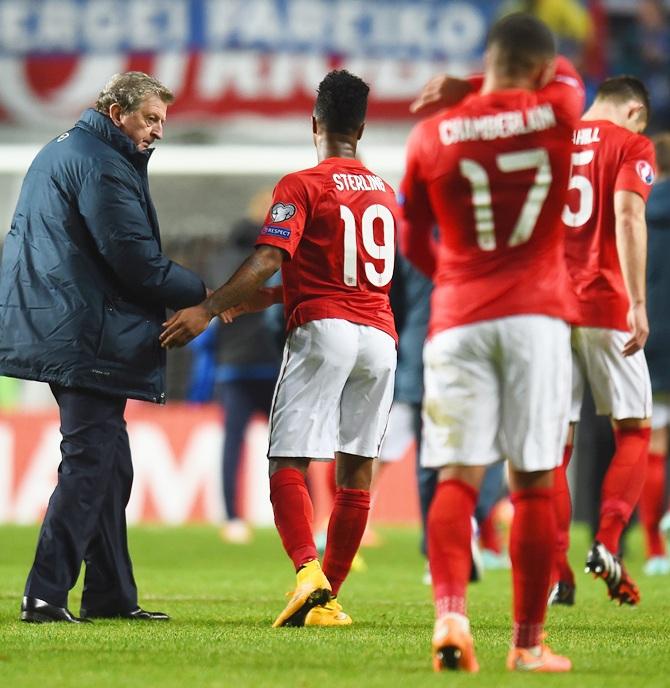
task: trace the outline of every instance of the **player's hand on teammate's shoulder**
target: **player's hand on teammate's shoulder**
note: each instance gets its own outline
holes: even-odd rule
[[[629,310],[627,318],[631,335],[630,339],[626,342],[622,350],[623,356],[629,356],[643,349],[649,334],[649,327],[645,304],[642,303],[638,304],[634,304]]]
[[[159,337],[160,343],[163,348],[170,348],[183,346],[205,330],[208,326],[211,319],[210,312],[201,304],[180,310],[178,311],[162,325],[166,327]]]
[[[468,94],[472,91],[472,85],[466,80],[443,74],[434,77],[425,85],[420,94],[410,105],[410,113],[425,115],[431,114],[442,108],[457,104]]]

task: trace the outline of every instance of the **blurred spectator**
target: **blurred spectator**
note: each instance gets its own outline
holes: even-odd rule
[[[664,528],[659,528],[665,509],[666,463],[668,448],[668,426],[670,422],[670,273],[667,268],[667,261],[670,254],[670,132],[655,137],[658,177],[647,204],[648,246],[647,296],[650,334],[645,350],[652,382],[653,400],[652,432],[646,481],[640,502],[640,517],[645,535],[646,555],[645,573],[649,575],[661,575],[670,573],[670,564],[661,530],[670,530],[670,516],[665,517]]]
[[[578,0],[503,0],[500,15],[515,12],[527,12],[533,14],[549,26],[558,39],[559,43],[559,52],[566,55],[581,69],[584,61],[584,51],[590,43],[594,33],[594,27],[590,12],[584,4]]]
[[[221,531],[222,538],[229,542],[243,544],[251,539],[251,530],[238,511],[239,495],[239,470],[245,433],[252,417],[257,413],[269,416],[274,387],[279,369],[280,353],[275,335],[268,327],[263,312],[248,314],[225,326],[217,318],[191,345],[193,353],[192,375],[188,396],[189,401],[207,401],[215,394],[223,407],[225,416],[222,464],[224,510],[226,519]],[[226,242],[216,250],[212,250],[203,257],[202,269],[208,281],[214,284],[224,283],[254,249],[255,242],[271,200],[271,191],[263,189],[252,197],[248,210],[248,216],[235,223]]]
[[[652,114],[649,130],[656,131],[670,125],[670,27],[667,13],[661,0],[640,0],[636,4],[636,15],[632,22],[630,16],[612,17],[613,34],[612,49],[612,72],[631,74],[643,79],[649,91],[652,107]]]

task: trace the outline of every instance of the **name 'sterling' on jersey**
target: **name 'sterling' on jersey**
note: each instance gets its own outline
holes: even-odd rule
[[[380,191],[385,192],[386,188],[382,179],[376,175],[346,174],[333,174],[332,177],[336,187],[340,191]]]
[[[459,117],[443,120],[439,125],[439,134],[443,146],[465,141],[482,140],[491,140],[516,136],[548,129],[556,125],[556,117],[551,104],[542,104],[526,110],[503,111],[494,115],[486,115],[472,118],[464,117]]]

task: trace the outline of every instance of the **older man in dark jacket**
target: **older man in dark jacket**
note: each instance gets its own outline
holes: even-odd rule
[[[140,609],[127,545],[125,510],[130,494],[133,472],[124,415],[127,398],[165,402],[165,354],[157,342],[166,308],[179,309],[198,303],[207,295],[204,284],[195,274],[167,259],[161,252],[158,220],[148,189],[147,168],[153,141],[162,137],[167,107],[174,97],[166,87],[143,73],[131,72],[113,77],[98,98],[95,109],[86,110],[74,127],[46,145],[36,157],[26,175],[9,234],[4,245],[0,283],[0,374],[48,382],[60,408],[62,463],[39,537],[35,559],[27,581],[21,611],[21,620],[81,622],[67,608],[68,592],[76,582],[83,560],[86,564],[81,618],[120,616],[133,619],[168,619],[165,614]]]

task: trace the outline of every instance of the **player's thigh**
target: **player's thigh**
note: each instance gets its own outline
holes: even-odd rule
[[[610,415],[615,420],[633,418],[642,419],[651,417],[652,405],[651,382],[644,352],[640,351],[626,358],[620,353],[630,334],[626,332],[604,328],[589,328],[581,327],[576,329],[573,344],[584,363],[584,369],[594,399],[597,415]]]
[[[393,402],[388,419],[388,425],[379,456],[380,461],[387,463],[397,462],[403,459],[415,441],[415,420],[414,409],[411,404],[400,402]]]
[[[652,427],[653,430],[658,430],[670,426],[670,393],[660,392],[662,393],[653,392]]]
[[[578,335],[574,328],[571,333],[571,349],[572,371],[571,400],[569,418],[570,423],[575,423],[579,422],[581,414],[581,408],[583,401],[586,383],[586,376],[584,362],[581,357],[579,349],[574,345]]]
[[[572,360],[570,346],[570,327],[561,320],[540,315],[524,315],[499,320],[501,357],[500,362],[503,382],[502,401],[501,445],[512,467],[521,472],[550,471],[560,464],[567,433],[571,391]]]
[[[357,342],[357,353],[356,360],[343,387],[340,406],[338,451],[365,457],[377,458],[386,430],[392,401],[397,359],[396,341],[388,334],[374,327],[348,323],[350,331],[348,335],[351,340]]]
[[[496,349],[495,320],[445,330],[432,337],[424,346],[424,372],[423,439],[421,457],[422,466],[432,468],[455,465],[480,466],[487,465],[500,459],[501,455],[498,443],[500,383],[495,361]]]
[[[344,386],[355,363],[357,354],[357,344],[348,334],[347,322],[336,319],[326,319],[309,322],[291,330],[286,341],[282,365],[275,390],[270,417],[270,457],[306,457],[314,459],[333,459],[337,446],[340,400]]]

